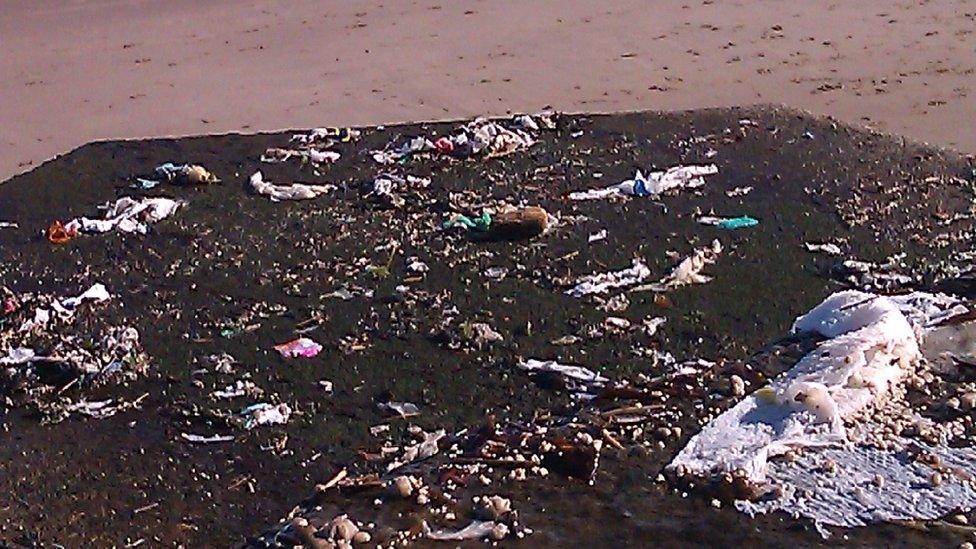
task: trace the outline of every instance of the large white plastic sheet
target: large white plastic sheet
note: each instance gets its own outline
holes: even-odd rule
[[[828,338],[793,367],[706,425],[671,462],[669,469],[709,479],[726,473],[741,477],[777,496],[756,501],[738,501],[736,507],[751,514],[780,510],[813,519],[817,525],[855,527],[878,521],[929,519],[976,506],[976,449],[933,445],[899,436],[893,449],[883,449],[865,442],[860,435],[885,428],[868,414],[858,414],[867,408],[894,405],[892,394],[907,373],[922,357],[928,335],[940,354],[950,351],[945,327],[935,327],[940,321],[967,311],[964,306],[945,296],[917,292],[906,296],[888,297],[855,291],[835,293],[794,323],[794,333],[813,333]],[[929,481],[936,469],[909,456],[922,451],[941,459],[940,484]],[[802,448],[793,461],[771,459],[794,448]],[[821,466],[829,460],[838,465],[832,469]]]

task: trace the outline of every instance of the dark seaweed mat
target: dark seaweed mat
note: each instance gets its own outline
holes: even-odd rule
[[[877,260],[898,249],[926,259],[944,257],[949,249],[931,250],[909,237],[899,214],[850,230],[841,222],[834,205],[860,186],[875,189],[937,175],[972,176],[971,166],[958,156],[776,108],[574,117],[528,152],[486,162],[415,161],[406,171],[433,177],[430,201],[410,204],[405,212],[367,207],[358,188],[381,170],[366,154],[395,137],[450,129],[455,123],[368,129],[358,143],[342,145],[343,158],[320,178],[295,164],[263,165],[258,160],[265,147],[284,145],[288,134],[91,143],[0,185],[0,219],[19,222],[20,230],[0,229],[0,281],[15,291],[73,292],[103,281],[136,321],[153,362],[153,375],[125,387],[110,388],[95,396],[130,398],[150,392],[142,408],[102,421],[75,419],[48,428],[19,408],[0,416],[4,430],[0,461],[0,539],[10,544],[122,545],[144,538],[152,545],[233,546],[273,524],[362,449],[379,445],[367,429],[382,420],[375,400],[391,397],[421,404],[420,426],[452,430],[479,423],[490,410],[517,418],[566,401],[563,395],[537,388],[510,367],[518,355],[579,362],[619,378],[648,368],[630,349],[649,341],[617,336],[562,349],[546,342],[606,317],[591,303],[564,296],[552,279],[626,267],[637,256],[662,275],[672,263],[665,251],[685,254],[719,236],[727,250],[710,272],[714,282],[673,292],[668,309],[654,305],[650,294],[633,296],[624,317],[667,316],[657,343],[680,358],[742,358],[785,333],[793,319],[838,287],[824,276],[834,259],[805,253],[801,242],[847,236],[856,255]],[[653,480],[696,427],[686,418],[683,437],[660,452],[607,452],[595,487],[560,479],[498,489],[513,497],[524,522],[537,532],[522,545],[563,545],[574,541],[613,545],[761,544],[778,546],[823,543],[808,523],[777,516],[752,519],[728,509],[714,510],[703,496],[683,497]],[[206,355],[222,351],[233,354],[256,383],[301,411],[286,427],[264,428],[228,444],[195,447],[179,440],[179,432],[232,432],[200,418],[185,418],[184,409],[216,407],[205,396],[232,378],[190,375]],[[466,190],[481,197],[542,205],[550,211],[593,218],[527,243],[467,243],[434,230],[449,206],[448,193]],[[128,193],[180,197],[190,205],[143,237],[111,235],[80,238],[63,248],[48,245],[41,232],[52,219],[95,214],[95,205]],[[405,305],[393,291],[405,276],[404,256],[418,255],[432,268],[424,282],[410,286],[436,294],[445,291],[466,317],[488,321],[506,337],[506,343],[475,353],[446,350],[427,334],[441,314],[429,299]],[[714,161],[722,170],[700,191],[653,201],[571,203],[563,198],[567,192],[616,182],[641,169]],[[205,188],[162,187],[146,193],[127,188],[133,178],[166,161],[203,163],[225,183]],[[257,168],[273,181],[333,182],[344,188],[316,201],[277,204],[245,192],[246,178]],[[957,535],[884,525],[838,533],[830,543],[907,545],[960,543]],[[322,328],[311,334],[327,348],[315,359],[284,361],[269,349],[314,313],[326,316]],[[922,208],[964,209],[970,201],[965,189],[949,185],[907,186],[919,196],[901,197]],[[261,303],[276,304],[255,332],[228,339],[218,337],[219,325]],[[755,216],[760,227],[722,234],[694,221],[696,212]],[[389,253],[373,251],[395,238],[403,250],[387,279],[375,280],[349,265],[357,257],[384,264]],[[321,297],[347,282],[375,289],[375,297],[345,302]],[[371,347],[348,355],[338,348],[340,337],[367,334]],[[511,268],[508,279],[486,283],[481,272],[494,264]],[[290,452],[280,457],[260,448],[286,433]],[[756,189],[745,197],[728,198],[724,191],[748,184]],[[587,234],[607,227],[608,240],[587,246]],[[321,378],[335,382],[335,394],[327,397],[314,383]],[[350,515],[371,503],[352,500]],[[236,481],[250,477],[255,493]],[[712,135],[693,145],[683,139]]]

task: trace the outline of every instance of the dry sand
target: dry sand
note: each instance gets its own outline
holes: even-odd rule
[[[928,142],[976,153],[976,103],[967,97],[976,82],[973,37],[976,3],[965,0],[824,2],[682,0],[598,2],[563,0],[549,2],[412,0],[408,1],[218,0],[4,0],[0,18],[0,180],[31,168],[45,159],[95,139],[253,131],[320,125],[359,125],[529,111],[548,105],[567,111],[608,111],[780,103]]]

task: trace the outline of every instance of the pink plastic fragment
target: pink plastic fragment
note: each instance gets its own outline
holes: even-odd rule
[[[289,342],[277,345],[273,348],[277,351],[285,358],[300,357],[310,358],[316,356],[324,348],[320,344],[308,338],[302,337]]]

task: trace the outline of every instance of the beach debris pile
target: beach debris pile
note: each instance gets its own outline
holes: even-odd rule
[[[976,448],[955,440],[966,433],[967,423],[963,417],[952,419],[922,415],[913,393],[932,393],[926,388],[965,383],[955,360],[970,360],[976,350],[960,332],[976,332],[968,307],[953,297],[918,292],[893,297],[851,290],[834,294],[794,323],[793,334],[826,338],[794,366],[706,425],[670,463],[668,470],[679,478],[703,477],[740,488],[736,508],[751,514],[780,510],[813,519],[817,525],[858,527],[872,522],[939,518],[955,510],[976,508]]]
[[[110,401],[88,401],[87,396],[93,388],[134,378],[148,372],[149,358],[142,350],[139,331],[131,326],[109,324],[99,318],[98,306],[113,299],[103,284],[95,284],[77,296],[60,298],[47,294],[16,294],[6,290],[0,326],[0,394],[19,406],[31,405],[43,413],[49,421],[60,420],[73,412],[99,418],[111,415],[119,408]]]
[[[413,158],[423,155],[437,155],[461,159],[475,157],[493,158],[505,156],[528,149],[536,143],[538,133],[543,130],[555,130],[558,116],[550,111],[534,115],[518,115],[507,121],[499,121],[486,118],[478,118],[462,126],[449,135],[436,138],[420,137],[412,137],[398,146],[391,143],[385,150],[373,152],[373,158],[377,163],[387,165],[406,162]]]
[[[164,183],[170,183],[180,185],[199,185],[220,183],[220,179],[204,167],[196,164],[175,164],[170,161],[155,168],[152,178],[136,178],[138,188],[148,190]]]
[[[148,234],[150,226],[172,215],[182,206],[183,202],[163,197],[137,199],[124,196],[113,203],[107,203],[100,208],[104,211],[102,218],[96,219],[84,217],[73,219],[64,224],[57,220],[53,221],[47,229],[46,236],[51,243],[59,245],[67,243],[80,234],[104,233],[114,231],[129,234]]]
[[[363,453],[363,462],[339,470],[329,481],[319,484],[315,496],[292,511],[281,523],[252,542],[255,547],[289,547],[296,544],[316,545],[328,542],[402,544],[425,539],[434,541],[497,540],[526,537],[534,532],[520,520],[516,502],[503,495],[512,484],[544,480],[553,475],[587,484],[596,483],[601,454],[608,445],[616,450],[657,440],[655,448],[663,448],[682,433],[678,427],[665,427],[679,412],[648,404],[660,398],[660,390],[689,374],[677,370],[654,379],[642,378],[632,382],[613,381],[581,366],[568,366],[549,360],[528,359],[515,365],[516,369],[532,376],[554,375],[574,383],[561,389],[576,395],[585,406],[566,415],[552,411],[540,412],[533,421],[506,421],[492,414],[484,423],[449,434],[443,430],[428,431],[412,425],[408,430],[413,440],[397,442],[388,439],[379,450]],[[353,498],[373,500],[373,513],[382,513],[383,506],[396,505],[400,514],[424,519],[381,527],[379,521],[359,513],[356,520],[337,504]],[[415,416],[418,411],[408,403],[382,403],[399,418]],[[337,522],[352,523],[341,533],[336,527]]]
[[[298,158],[304,164],[310,164],[315,168],[338,161],[341,157],[340,153],[332,149],[340,143],[346,143],[354,141],[359,138],[360,132],[356,129],[328,127],[326,128],[315,128],[306,133],[293,135],[288,148],[272,147],[267,149],[261,157],[261,161],[267,163],[285,162],[293,158]]]
[[[471,232],[473,238],[501,241],[527,240],[542,235],[550,228],[550,217],[546,210],[537,206],[531,206],[518,208],[509,206],[500,209],[493,214],[485,210],[480,217],[471,217],[461,214],[453,214],[442,225],[444,229],[462,228]]]
[[[717,174],[718,170],[717,165],[702,165],[676,166],[663,171],[654,171],[644,175],[639,169],[633,178],[608,187],[569,193],[570,200],[590,200],[611,199],[625,197],[649,197],[656,198],[672,191],[683,189],[695,189],[705,185],[705,176]]]
[[[294,183],[287,185],[274,184],[264,180],[262,172],[258,171],[251,175],[249,182],[251,190],[256,194],[266,196],[273,202],[292,200],[307,200],[316,198],[322,195],[330,193],[337,188],[333,185],[317,185],[298,183]]]
[[[181,210],[178,247],[105,246],[112,263],[81,249],[49,249],[64,265],[22,255],[25,274],[8,268],[5,279],[86,280],[102,271],[127,304],[98,284],[74,298],[6,293],[0,320],[0,393],[6,406],[29,404],[51,421],[72,416],[101,418],[136,408],[130,427],[151,416],[163,423],[174,464],[185,463],[202,489],[265,492],[317,483],[311,495],[249,545],[322,547],[443,542],[515,542],[553,524],[545,518],[569,497],[528,495],[577,489],[581,506],[607,503],[586,486],[637,478],[664,487],[714,489],[750,515],[781,510],[825,526],[857,526],[878,520],[933,519],[972,508],[973,420],[976,403],[976,329],[965,301],[911,290],[929,283],[899,255],[877,263],[851,259],[862,236],[787,230],[804,225],[792,209],[768,206],[804,195],[715,149],[765,130],[742,120],[719,132],[675,143],[615,130],[587,132],[594,119],[541,114],[416,130],[422,137],[393,137],[385,150],[353,155],[341,146],[359,139],[357,131],[325,127],[295,135],[282,148],[261,148],[270,178],[235,158],[223,163],[245,186],[184,187],[212,179],[193,165],[164,164],[142,186],[176,183],[166,191],[192,194],[196,208]],[[104,217],[50,224],[48,240],[63,244],[83,232],[143,233],[185,204],[177,199],[127,197],[108,203]],[[820,299],[839,283],[862,291],[840,292],[795,322],[793,334],[748,357],[744,353],[788,325],[802,302]],[[648,165],[663,167],[603,188],[605,173]],[[758,281],[786,294],[735,297],[724,299]],[[794,301],[790,268],[805,260],[822,269],[806,269]],[[300,178],[342,158],[327,184]],[[951,254],[944,272],[963,273],[965,261]],[[164,384],[157,400],[139,388],[145,383]],[[383,144],[387,129],[376,128],[363,141]],[[155,355],[162,353],[151,372],[139,335]],[[260,203],[318,199],[306,206]],[[755,266],[766,259],[780,280]],[[796,209],[816,222],[820,210]],[[197,459],[211,450],[228,459]],[[259,150],[244,155],[254,165]],[[976,288],[961,277],[957,287]]]

